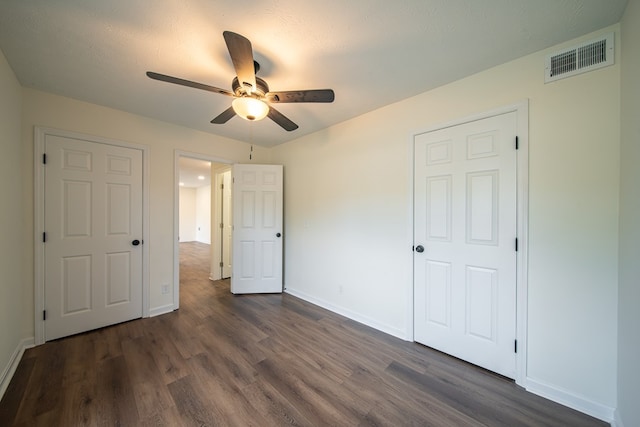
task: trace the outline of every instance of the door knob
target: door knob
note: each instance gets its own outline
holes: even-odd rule
[[[281,233],[277,232],[279,233],[276,233],[276,237],[279,237],[277,238],[281,237]]]
[[[136,239],[137,240],[133,240],[132,243],[133,246],[138,246],[140,243],[140,241]]]
[[[424,251],[424,247],[421,245],[417,245],[419,246],[416,246],[415,251],[419,253],[425,252]]]

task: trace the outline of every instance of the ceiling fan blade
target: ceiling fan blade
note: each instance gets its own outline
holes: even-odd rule
[[[292,131],[297,129],[298,125],[293,122],[281,113],[270,106],[269,112],[267,116],[280,126],[287,131]]]
[[[229,107],[229,108],[216,117],[212,120],[211,121],[212,124],[223,124],[227,122],[229,120],[236,115],[235,111],[234,111],[233,107]]]
[[[256,83],[254,61],[251,42],[246,38],[238,34],[228,31],[224,31],[223,35],[241,87],[246,88],[250,92],[256,91]]]
[[[230,96],[234,96],[234,94],[227,90],[208,85],[187,80],[158,73],[149,71],[145,74],[150,78],[156,80],[162,81],[175,84],[194,88],[212,92]]]
[[[300,102],[323,103],[329,103],[334,101],[335,97],[334,91],[330,89],[321,89],[319,90],[282,91],[280,92],[268,92],[265,96],[268,101],[274,103],[291,103]]]

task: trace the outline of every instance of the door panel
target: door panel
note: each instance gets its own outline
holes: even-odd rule
[[[497,305],[496,297],[497,285],[497,270],[491,269],[467,266],[466,271],[466,329],[467,334],[490,341],[495,342],[495,338]]]
[[[422,245],[425,251],[414,254],[414,317],[415,340],[511,378],[515,377],[516,297],[516,214],[517,162],[515,146],[516,113],[509,113],[414,136],[415,162],[414,198],[415,202],[415,245]]]
[[[129,302],[131,298],[131,257],[129,252],[122,252],[120,253],[114,253],[106,254],[107,263],[106,282],[107,300],[106,305],[109,306],[116,304]]]
[[[46,319],[45,324],[45,341],[141,317],[142,313],[142,247],[132,245],[133,239],[142,240],[142,154],[140,150],[46,134],[44,146],[47,157],[44,173],[44,226],[47,238],[44,248],[44,279]]]
[[[425,263],[426,267],[426,282],[430,285],[426,288],[427,294],[425,300],[426,304],[423,310],[426,317],[424,321],[445,327],[450,327],[451,321],[451,264],[447,263],[427,260]]]
[[[441,176],[427,177],[426,191],[427,229],[427,236],[429,240],[451,241],[451,225],[452,221],[451,214],[451,201],[452,197],[451,192],[451,175]]]
[[[234,294],[249,293],[282,293],[282,165],[233,165],[233,257],[231,290]]]
[[[107,225],[107,235],[111,236],[120,235],[129,235],[131,231],[130,215],[131,211],[131,186],[119,184],[107,184],[107,196],[106,205],[108,222]]]
[[[64,316],[86,311],[90,310],[92,306],[91,299],[91,280],[92,276],[91,272],[92,258],[89,256],[71,256],[62,258],[62,273],[63,277],[62,286],[62,292],[63,306],[62,315]]]

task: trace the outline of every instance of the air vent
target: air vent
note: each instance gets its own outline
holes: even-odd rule
[[[599,39],[590,41],[566,50],[548,55],[545,62],[545,83],[587,72],[614,64],[614,34],[610,33]]]

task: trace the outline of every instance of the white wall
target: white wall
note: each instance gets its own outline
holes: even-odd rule
[[[618,373],[618,416],[621,426],[640,426],[640,369],[638,363],[640,356],[640,287],[640,200],[640,100],[640,53],[637,49],[640,45],[640,0],[630,0],[622,21],[622,60],[621,171],[620,235],[620,269],[619,300]]]
[[[211,186],[204,186],[196,188],[189,188],[181,187],[179,197],[179,235],[180,242],[190,242],[195,241],[208,244],[211,244]]]
[[[25,290],[25,307],[23,317],[32,336],[34,331],[33,246],[33,128],[37,125],[50,127],[145,145],[149,146],[150,188],[149,200],[150,218],[150,236],[145,236],[145,244],[150,244],[150,307],[152,312],[173,305],[173,294],[161,294],[161,285],[173,283],[174,211],[174,196],[175,178],[173,173],[176,150],[194,153],[200,153],[234,161],[247,161],[250,146],[244,143],[104,107],[30,89],[23,87],[22,146],[23,150],[22,165],[23,192],[22,199],[25,207],[24,228],[21,238],[27,243],[21,263],[26,275],[25,281],[30,284]],[[267,149],[254,147],[253,158],[255,163],[268,162],[269,153]]]
[[[191,242],[196,240],[196,188],[190,188],[180,187],[179,192],[179,242]]]
[[[544,58],[549,50],[522,58],[356,118],[273,149],[273,161],[285,165],[285,285],[288,291],[389,332],[409,339],[412,278],[411,154],[409,140],[413,131],[529,99],[530,117],[530,144],[528,346],[527,385],[605,419],[612,416],[616,405],[618,240],[620,64],[546,85],[543,81]],[[588,40],[599,34],[620,29],[617,25],[579,39]],[[578,39],[552,49],[572,46]]]
[[[0,211],[0,399],[8,383],[10,376],[8,371],[20,352],[23,338],[34,336],[23,320],[22,313],[23,290],[25,285],[22,258],[25,251],[24,238],[22,231],[24,225],[22,199],[23,184],[21,178],[21,163],[22,159],[21,138],[21,87],[3,54],[0,50],[0,151],[0,198],[2,205]]]
[[[196,218],[196,240],[202,243],[211,244],[211,191],[212,189],[210,185],[197,188],[196,191],[196,212],[195,210]]]

